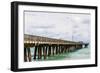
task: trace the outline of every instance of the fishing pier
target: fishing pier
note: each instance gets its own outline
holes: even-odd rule
[[[56,55],[60,55],[60,54],[74,51],[78,49],[80,49],[84,47],[87,47],[88,45],[88,43],[84,43],[80,42],[70,41],[66,40],[58,39],[51,38],[38,36],[32,35],[24,34],[24,61],[27,62],[31,62],[32,60],[32,55],[34,60],[39,60],[43,59],[46,60],[47,58],[48,57]],[[31,54],[31,49],[30,48],[34,49],[34,55]],[[35,48],[32,48],[33,47]]]

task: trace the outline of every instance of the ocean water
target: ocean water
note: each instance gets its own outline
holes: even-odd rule
[[[43,61],[56,60],[64,60],[77,59],[89,59],[90,57],[90,53],[91,55],[90,51],[90,47],[89,46],[86,48],[80,48],[80,49],[73,52],[68,52],[61,54],[56,55],[48,57],[44,60],[43,56],[41,60],[34,60],[37,61]],[[34,48],[33,50],[34,46],[31,50],[31,54],[34,54]],[[34,61],[33,56],[32,57],[32,61]]]

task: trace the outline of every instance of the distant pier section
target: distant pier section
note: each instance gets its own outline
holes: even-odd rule
[[[27,62],[31,62],[32,60],[32,55],[34,60],[38,60],[45,59],[43,60],[47,59],[47,57],[56,55],[60,55],[60,54],[69,52],[74,51],[78,49],[80,49],[84,47],[86,47],[90,44],[88,43],[78,42],[65,40],[59,39],[57,39],[45,37],[33,35],[24,34],[24,61]],[[34,48],[34,55],[31,54],[31,52],[30,48],[31,48],[34,47],[33,50]]]

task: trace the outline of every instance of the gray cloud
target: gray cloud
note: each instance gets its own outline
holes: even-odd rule
[[[76,14],[60,13],[53,13],[37,12],[25,12],[25,34],[32,34],[36,35],[49,37],[54,38],[69,40],[72,40],[72,36],[74,37],[74,41],[80,41],[89,42],[90,40],[90,15],[80,14]]]

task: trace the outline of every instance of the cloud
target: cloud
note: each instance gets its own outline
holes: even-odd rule
[[[86,14],[77,14],[61,13],[54,13],[38,12],[25,12],[25,34],[29,34],[42,36],[54,38],[68,40],[72,40],[72,36],[74,37],[74,41],[83,41],[85,42],[90,40],[90,15]]]

